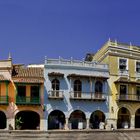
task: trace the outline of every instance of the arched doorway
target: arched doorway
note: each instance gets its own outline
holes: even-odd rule
[[[82,129],[85,129],[86,127],[86,118],[85,114],[81,111],[80,110],[76,110],[72,112],[69,119],[69,123],[71,124],[70,128],[71,126],[71,129],[80,129],[78,128]]]
[[[2,111],[0,111],[0,129],[5,129],[6,127],[6,123],[7,121],[5,113]]]
[[[63,129],[64,128],[65,120],[65,116],[63,112],[59,110],[55,110],[51,112],[48,117],[48,129]]]
[[[90,128],[95,129],[99,129],[99,126],[100,122],[105,122],[105,117],[104,113],[98,110],[94,112],[93,112],[90,117]]]
[[[124,107],[123,107],[119,109],[118,114],[117,127],[118,128],[129,128],[130,126],[130,113],[128,109]]]
[[[23,130],[28,129],[32,130],[39,129],[40,123],[40,118],[39,114],[33,111],[21,111],[17,113],[15,119],[15,125],[16,129],[20,129]]]
[[[138,109],[135,114],[135,128],[140,128],[140,109]]]

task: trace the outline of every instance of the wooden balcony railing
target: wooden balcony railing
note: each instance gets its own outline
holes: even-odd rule
[[[8,96],[0,96],[0,104],[8,104],[9,103],[9,99]]]
[[[40,105],[40,98],[38,97],[27,97],[21,96],[17,96],[16,99],[16,104],[20,104],[31,105]]]
[[[63,91],[61,90],[52,90],[48,91],[48,98],[51,99],[63,99],[64,98]]]
[[[140,95],[132,94],[117,94],[117,100],[122,101],[129,101],[134,102],[132,101],[136,102],[140,102]]]
[[[106,100],[106,96],[105,93],[101,93],[87,92],[82,92],[77,91],[73,92],[70,92],[70,99],[77,100],[90,100],[105,101]]]

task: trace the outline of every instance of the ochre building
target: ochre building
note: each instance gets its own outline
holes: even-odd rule
[[[130,43],[131,44],[117,43],[115,40],[114,42],[109,40],[95,55],[92,55],[92,60],[97,62],[100,63],[105,63],[109,65],[109,71],[110,77],[108,80],[110,96],[109,101],[109,122],[111,127],[118,128],[129,128],[131,129],[136,128],[140,128],[140,48],[139,46],[135,46]],[[87,58],[91,58],[91,56]]]

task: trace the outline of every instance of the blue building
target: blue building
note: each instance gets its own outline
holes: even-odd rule
[[[44,102],[46,107],[45,116],[47,124],[47,129],[87,129],[91,128],[92,129],[96,129],[101,128],[101,121],[105,123],[109,116],[109,106],[108,104],[109,96],[107,79],[109,78],[108,65],[100,64],[95,63],[97,62],[92,62],[73,60],[74,59],[68,60],[60,58],[58,59],[46,59],[44,67],[45,81]]]

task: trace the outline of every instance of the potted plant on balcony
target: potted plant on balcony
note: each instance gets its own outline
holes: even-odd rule
[[[15,126],[16,130],[20,130],[21,128],[21,124],[24,122],[21,121],[21,117],[17,118],[16,118],[15,122]]]

